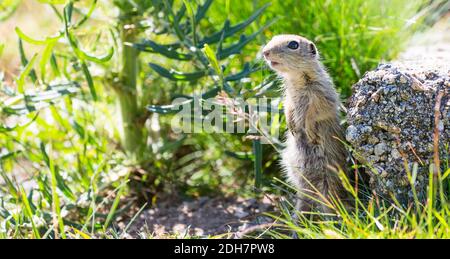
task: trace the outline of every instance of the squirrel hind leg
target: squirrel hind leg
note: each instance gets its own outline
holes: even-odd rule
[[[307,199],[300,197],[299,196],[296,200],[295,210],[294,213],[298,219],[298,215],[303,215],[307,218],[311,217],[310,216],[310,214],[314,209],[314,204],[312,204],[312,202]]]
[[[295,210],[290,213],[292,213],[291,216],[294,224],[298,227],[299,227],[300,218],[298,218],[302,215],[308,216],[304,214],[312,211],[312,205],[307,202],[303,199],[299,197],[297,197],[295,206]],[[298,239],[300,238],[295,230],[292,230],[292,232],[291,237],[294,239]]]

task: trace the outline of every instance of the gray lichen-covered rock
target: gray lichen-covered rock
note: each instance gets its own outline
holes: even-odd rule
[[[406,68],[399,64],[383,64],[373,71],[367,72],[361,80],[353,86],[353,95],[350,100],[347,118],[349,125],[346,132],[346,138],[351,144],[355,151],[355,156],[371,170],[365,170],[370,176],[370,188],[380,196],[390,200],[393,194],[403,205],[413,200],[412,184],[409,180],[406,168],[411,172],[417,172],[417,174],[412,173],[415,188],[420,199],[424,198],[428,181],[429,166],[433,163],[433,134],[435,127],[435,109],[437,93],[443,92],[440,108],[440,114],[438,127],[441,161],[449,160],[450,118],[450,71],[445,69],[432,71],[416,70],[412,68]]]

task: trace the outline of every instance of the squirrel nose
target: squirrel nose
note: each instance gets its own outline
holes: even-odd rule
[[[267,58],[270,54],[270,52],[268,51],[264,51],[263,54],[263,56]]]

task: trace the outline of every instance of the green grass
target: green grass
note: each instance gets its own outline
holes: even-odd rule
[[[425,1],[419,0],[410,1],[406,0],[373,0],[369,1],[361,0],[344,1],[332,0],[325,1],[317,0],[306,0],[302,1],[277,1],[271,10],[274,16],[281,13],[280,19],[273,28],[272,34],[285,33],[301,34],[315,42],[322,56],[323,61],[331,74],[337,87],[345,99],[351,94],[351,86],[367,71],[374,68],[381,60],[391,60],[396,57],[408,42],[409,37],[417,30],[427,28],[422,22],[429,12],[427,10],[430,6],[424,7]],[[288,14],[283,10],[289,10]]]
[[[123,238],[124,234],[117,224],[134,218],[146,204],[150,206],[167,197],[196,197],[204,195],[255,195],[255,182],[259,192],[284,193],[270,185],[274,177],[279,177],[279,155],[273,147],[248,140],[244,134],[176,134],[169,129],[172,117],[145,112],[145,105],[168,105],[175,94],[190,95],[211,90],[217,84],[224,86],[224,77],[242,70],[245,63],[261,64],[255,57],[261,46],[275,34],[294,33],[303,35],[315,41],[330,72],[343,97],[349,97],[351,85],[365,72],[384,59],[389,60],[396,56],[414,32],[427,26],[423,21],[434,7],[421,5],[427,1],[414,0],[374,1],[353,0],[349,1],[274,1],[246,30],[230,37],[224,43],[226,47],[238,41],[241,33],[251,35],[271,22],[276,22],[260,33],[237,54],[217,61],[219,46],[211,44],[202,49],[187,48],[202,37],[222,30],[226,18],[234,24],[244,21],[266,2],[215,0],[204,19],[181,35],[172,28],[161,34],[140,32],[138,39],[150,39],[166,45],[178,37],[186,39],[182,51],[196,57],[190,62],[170,59],[154,53],[140,53],[134,93],[139,96],[136,106],[146,120],[144,136],[140,140],[145,146],[138,163],[127,154],[121,141],[121,128],[117,122],[116,97],[111,87],[122,71],[116,18],[108,6],[99,5],[93,15],[78,28],[64,26],[63,6],[56,6],[59,16],[48,6],[52,25],[59,22],[63,33],[72,34],[77,41],[51,41],[45,27],[31,35],[37,39],[47,39],[44,45],[31,48],[30,39],[19,44],[0,42],[0,54],[22,61],[22,68],[14,67],[7,70],[20,72],[0,74],[0,238]],[[277,219],[276,226],[265,233],[266,237],[289,238],[293,230],[302,238],[449,238],[449,214],[444,192],[438,192],[438,199],[432,193],[426,203],[413,209],[389,204],[378,204],[375,196],[364,201],[356,199],[358,210],[350,212],[340,207],[338,201],[329,202],[336,214],[332,221],[323,214],[319,222],[300,216],[300,222],[293,221],[288,201],[279,203],[281,214],[272,215]],[[207,69],[210,62],[219,80],[206,77],[197,83],[168,80],[148,66],[149,62],[180,71]],[[240,88],[244,97],[251,98],[264,79],[274,79],[269,70],[263,69],[250,75],[251,80],[229,84],[236,94]],[[81,8],[73,13],[73,20],[80,21],[81,13],[87,13],[93,1],[78,1],[74,4]],[[115,51],[110,61],[96,59],[86,53],[107,53],[112,45]],[[7,17],[14,20],[13,9],[0,6],[0,20]],[[450,176],[447,169],[435,186],[445,185]],[[268,97],[279,97],[279,91],[275,88],[263,93]],[[163,26],[174,19],[170,16],[156,19]],[[195,20],[189,7],[183,22]],[[139,13],[141,20],[151,19],[155,13]],[[119,1],[124,14],[129,7],[125,1]],[[175,1],[175,9],[190,1]],[[26,35],[31,31],[17,24]],[[284,120],[280,120],[278,127],[285,128]],[[194,0],[191,7],[195,10],[199,5]],[[15,28],[6,28],[13,35]],[[408,23],[413,17],[416,24]]]
[[[291,238],[294,232],[300,238],[341,239],[444,239],[450,238],[450,213],[448,200],[449,196],[444,187],[449,181],[450,168],[445,173],[439,176],[438,182],[433,182],[432,172],[428,188],[429,194],[425,202],[416,199],[413,204],[407,206],[399,204],[380,201],[377,197],[372,195],[362,198],[357,195],[355,188],[348,184],[345,185],[354,198],[354,209],[350,210],[345,208],[338,200],[331,198],[318,200],[330,208],[331,213],[326,214],[317,212],[307,213],[292,213],[292,204],[287,200],[280,203],[279,209],[282,213],[270,215],[275,219],[274,227],[266,232],[267,236],[273,238]]]

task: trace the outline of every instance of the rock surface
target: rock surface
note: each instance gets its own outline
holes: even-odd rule
[[[370,176],[370,185],[372,190],[382,197],[390,200],[393,194],[401,203],[406,204],[413,200],[412,186],[407,173],[410,170],[414,184],[420,200],[425,197],[428,180],[429,165],[433,163],[433,133],[436,125],[439,133],[439,143],[441,160],[449,159],[450,119],[450,70],[444,66],[429,70],[423,67],[418,68],[407,63],[397,63],[395,64],[381,64],[376,70],[367,72],[361,80],[353,86],[353,95],[350,100],[347,118],[349,126],[346,132],[346,138],[354,148],[356,158],[372,168],[366,170]],[[435,108],[437,95],[442,92],[442,97],[439,109],[439,124],[435,125]]]

